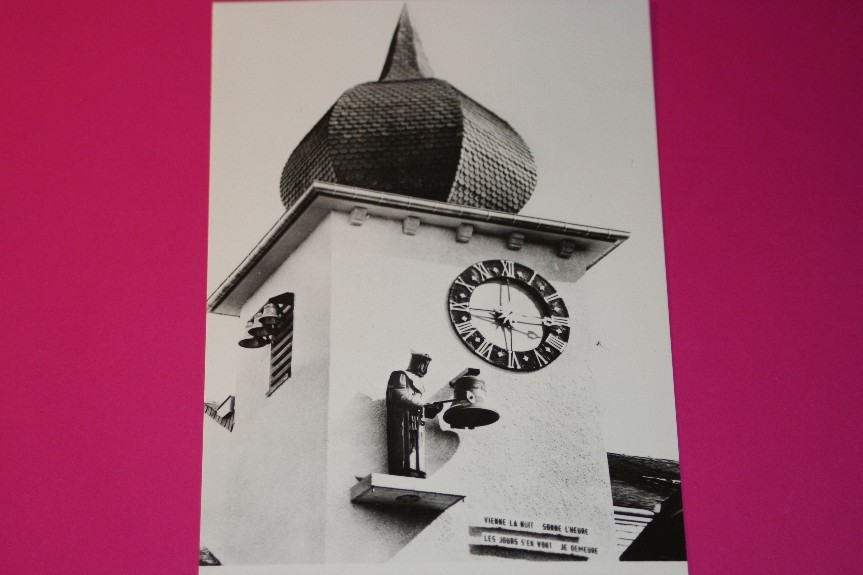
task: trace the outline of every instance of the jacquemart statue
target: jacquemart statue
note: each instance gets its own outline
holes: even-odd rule
[[[425,390],[421,381],[412,377],[421,378],[427,373],[431,357],[425,353],[412,352],[410,362],[406,371],[393,371],[389,378],[386,397],[387,413],[388,474],[412,477],[425,478],[424,418],[434,418],[441,410],[443,405],[439,403],[423,403],[422,399]]]

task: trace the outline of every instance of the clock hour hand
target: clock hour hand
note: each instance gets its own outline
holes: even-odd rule
[[[526,336],[530,339],[537,339],[541,336],[537,334],[531,330],[526,331],[517,329],[513,327],[509,327],[510,331],[510,337],[513,331],[522,334]]]
[[[491,309],[479,308],[471,307],[467,309],[472,312],[479,311],[491,313],[495,313],[495,310]]]

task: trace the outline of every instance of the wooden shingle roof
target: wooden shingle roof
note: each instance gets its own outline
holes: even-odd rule
[[[402,11],[380,81],[358,85],[346,91],[305,137],[290,156],[283,171],[280,188],[282,202],[288,209],[315,180],[473,207],[517,213],[528,200],[536,184],[536,168],[531,152],[521,137],[508,123],[443,80],[429,77],[431,72],[406,11]]]

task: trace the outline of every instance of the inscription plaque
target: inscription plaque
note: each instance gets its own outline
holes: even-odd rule
[[[560,558],[587,559],[598,557],[600,551],[599,546],[592,541],[590,528],[578,523],[531,519],[522,517],[499,515],[483,515],[477,519],[469,529],[469,545],[487,548],[496,548],[565,556]]]

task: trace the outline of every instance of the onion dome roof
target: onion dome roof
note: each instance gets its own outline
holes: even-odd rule
[[[536,184],[536,168],[531,152],[523,140],[508,123],[446,82],[433,77],[419,40],[410,22],[407,11],[403,8],[379,81],[360,84],[346,91],[303,139],[288,159],[281,178],[281,200],[288,209],[315,180],[323,181],[474,207],[511,212],[518,212],[528,200]]]

